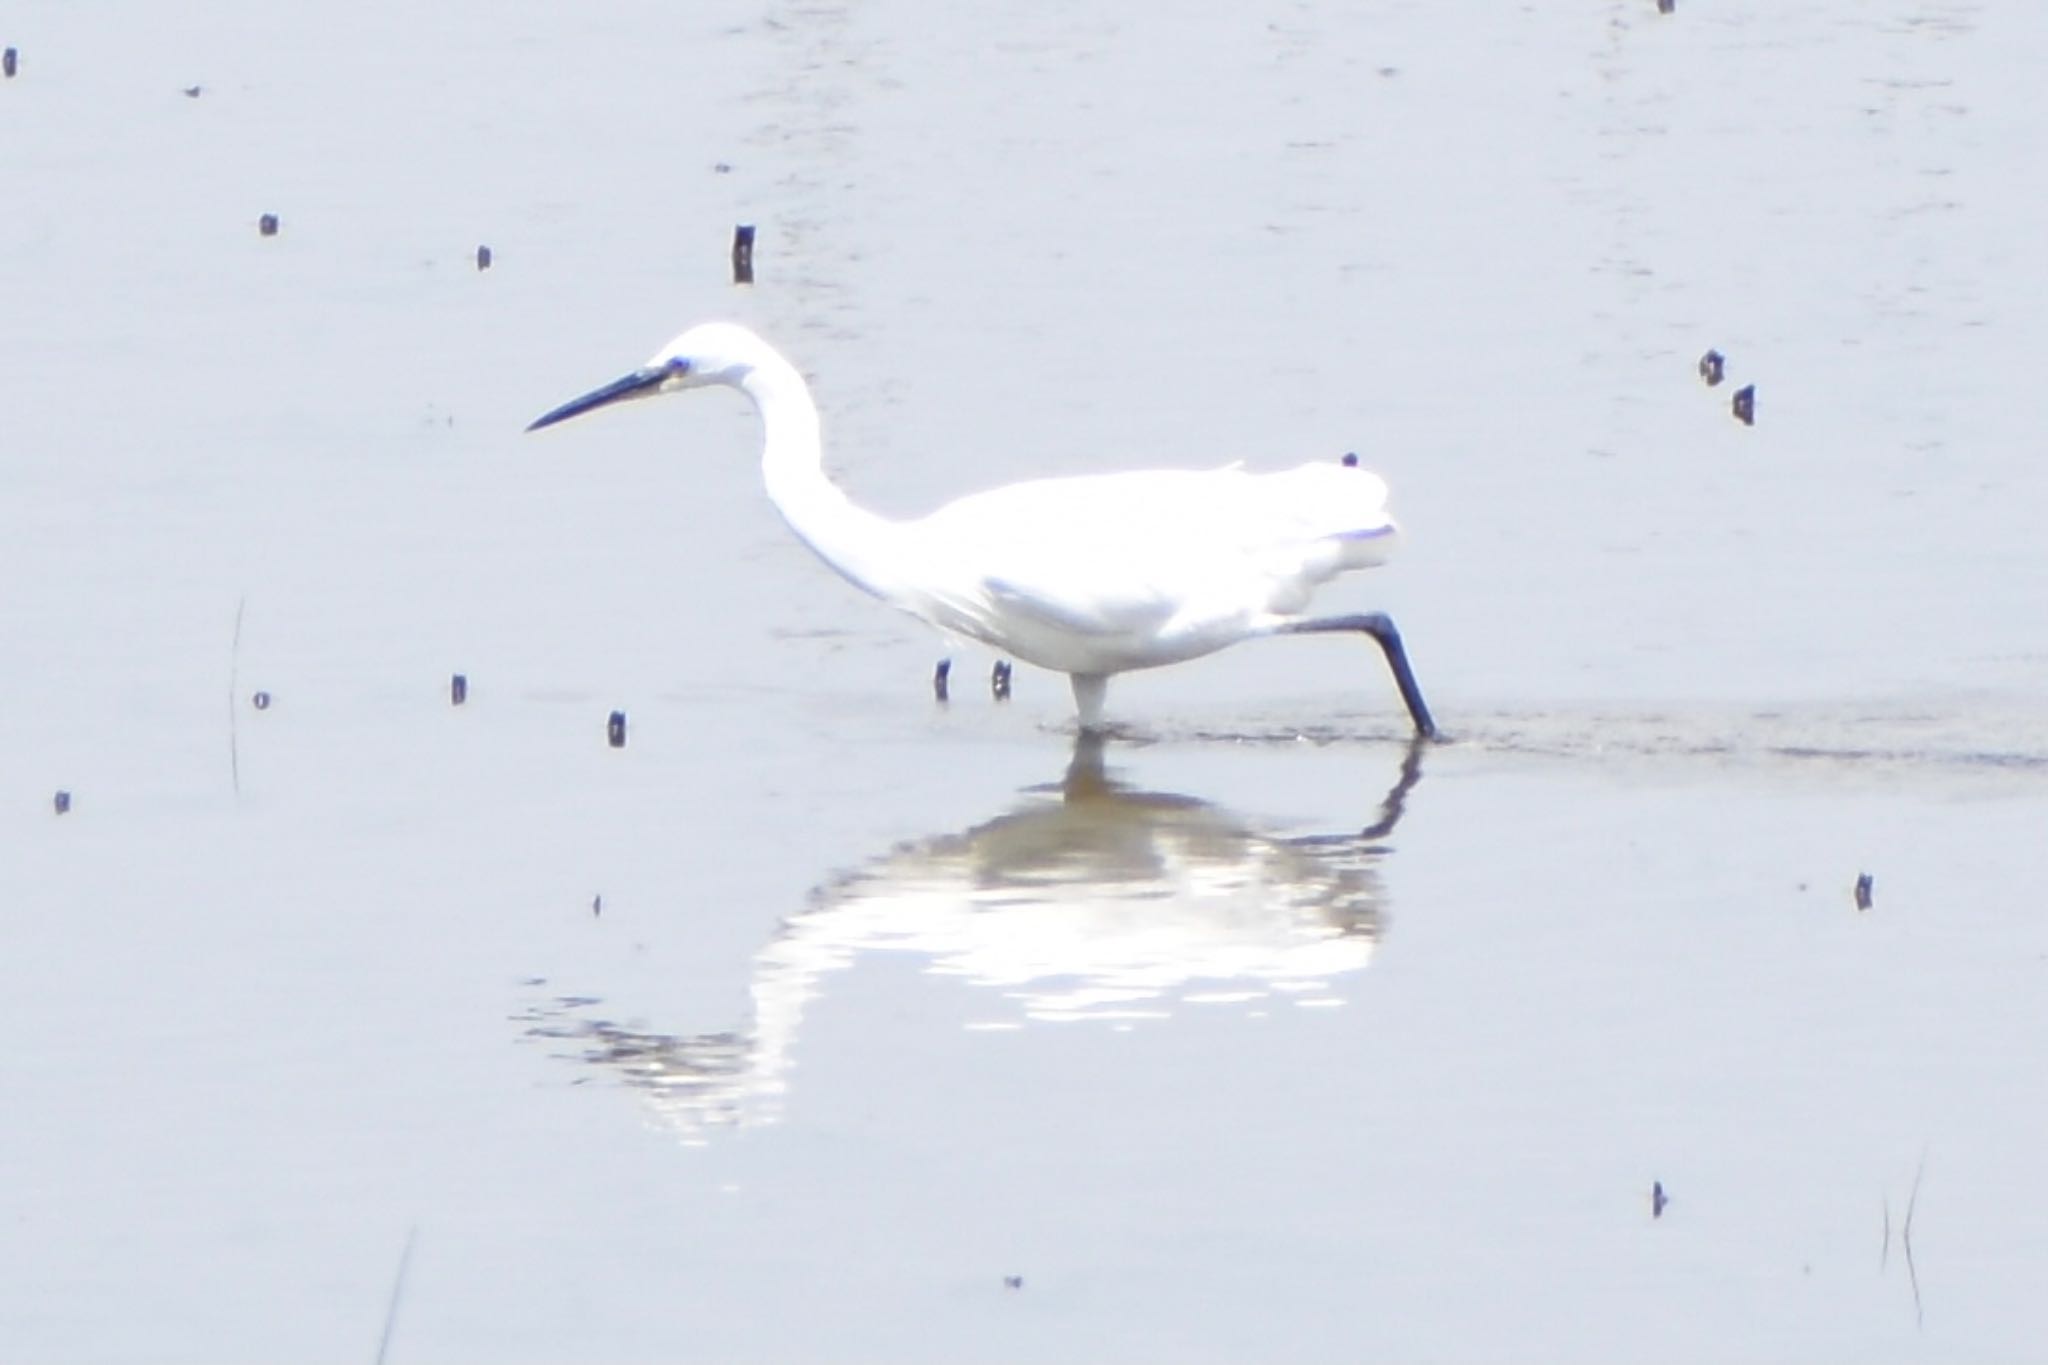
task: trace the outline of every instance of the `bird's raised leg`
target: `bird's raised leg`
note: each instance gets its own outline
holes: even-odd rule
[[[1280,627],[1275,634],[1302,634],[1358,631],[1372,636],[1381,647],[1419,736],[1426,738],[1436,738],[1437,730],[1415,679],[1399,633],[1393,621],[1385,614],[1376,612],[1295,622]]]
[[[950,658],[942,658],[936,666],[933,678],[933,687],[936,700],[942,703],[949,701],[949,678],[951,663]]]

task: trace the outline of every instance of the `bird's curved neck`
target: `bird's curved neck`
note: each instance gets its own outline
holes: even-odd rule
[[[856,505],[823,471],[820,418],[806,383],[796,369],[778,355],[755,365],[738,385],[756,407],[764,426],[762,469],[768,495],[793,531],[835,570],[866,591],[885,598],[892,596],[897,525]]]

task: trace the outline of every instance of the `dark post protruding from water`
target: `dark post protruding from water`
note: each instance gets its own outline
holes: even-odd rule
[[[1731,409],[1735,418],[1747,426],[1753,425],[1755,418],[1755,385],[1747,385],[1735,392],[1732,400]]]
[[[60,815],[68,812],[71,808],[72,798],[70,791],[60,789],[54,793],[53,804],[55,812]]]
[[[1869,910],[1873,903],[1874,878],[1867,872],[1859,875],[1854,888],[1854,898],[1856,907],[1859,912]]]
[[[203,92],[203,86],[198,84],[193,85],[182,88],[182,93],[189,98],[196,99],[200,97]]]
[[[933,687],[936,700],[942,703],[949,701],[949,678],[951,663],[950,659],[941,659],[936,666],[933,679]]]
[[[1698,372],[1703,381],[1710,387],[1719,385],[1723,381],[1725,358],[1718,350],[1710,349],[1703,354],[1698,364]]]
[[[493,256],[491,248],[487,245],[480,245],[476,248],[475,261],[477,270],[481,272],[487,270],[491,267]]]
[[[259,231],[262,236],[267,237],[275,236],[279,229],[279,217],[273,213],[264,213],[259,219]]]
[[[1662,1213],[1670,1201],[1660,1181],[1653,1181],[1652,1200],[1653,1218],[1661,1218]]]
[[[1675,12],[1675,0],[1657,0],[1657,7],[1660,14],[1671,14]]]
[[[732,266],[734,283],[748,285],[754,283],[753,250],[756,228],[750,224],[740,224],[735,227],[732,249]]]
[[[271,696],[267,691],[259,690],[252,695],[251,702],[256,710],[266,710],[270,707],[272,700]]]
[[[992,694],[995,700],[999,702],[1010,700],[1012,688],[1012,664],[1006,660],[998,660],[994,665],[991,677]]]
[[[0,54],[0,71],[4,71],[5,78],[12,78],[16,75],[18,67],[18,53],[16,48],[10,46],[5,49],[4,54]]]
[[[460,706],[466,702],[468,686],[466,675],[458,673],[451,676],[450,689],[451,705]]]
[[[615,710],[609,715],[607,734],[609,746],[615,748],[624,748],[626,741],[626,712]]]

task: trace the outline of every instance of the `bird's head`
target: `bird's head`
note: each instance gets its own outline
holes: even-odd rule
[[[526,430],[534,431],[613,403],[713,385],[741,387],[759,362],[766,345],[744,328],[732,323],[714,322],[696,325],[672,340],[641,366],[622,377],[556,407],[532,422]]]

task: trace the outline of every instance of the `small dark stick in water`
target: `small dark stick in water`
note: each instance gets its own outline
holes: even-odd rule
[[[991,678],[992,693],[996,701],[1006,701],[1011,697],[1012,664],[1006,660],[998,660],[993,667]]]
[[[458,673],[451,676],[450,691],[451,705],[460,706],[466,702],[468,685],[466,675]]]
[[[264,213],[259,219],[259,231],[262,236],[267,237],[275,236],[279,229],[279,217],[273,213]]]
[[[1004,1280],[1004,1287],[1009,1290],[1020,1290],[1023,1286],[1023,1279],[1021,1275],[1005,1275]]]
[[[71,810],[72,796],[69,790],[56,790],[53,800],[54,812],[61,815]]]
[[[615,710],[609,715],[607,734],[610,747],[623,748],[626,742],[626,712]]]
[[[1867,872],[1859,875],[1854,887],[1854,901],[1859,912],[1869,910],[1873,903],[1874,878]]]
[[[1725,358],[1718,350],[1710,349],[1703,354],[1698,364],[1698,371],[1701,378],[1709,387],[1717,386],[1723,381]]]
[[[251,702],[255,709],[260,711],[269,709],[272,701],[271,695],[266,691],[259,690],[252,695]]]
[[[943,703],[949,701],[949,678],[951,663],[950,659],[941,659],[936,666],[933,681],[934,693],[937,701]]]
[[[4,71],[5,77],[12,78],[16,75],[18,67],[18,53],[16,48],[10,46],[5,49],[4,54],[0,54],[0,71]]]
[[[1747,385],[1734,393],[1731,406],[1733,415],[1746,426],[1754,425],[1755,416],[1755,385]]]
[[[1657,7],[1660,14],[1671,14],[1675,12],[1675,0],[1657,0]]]
[[[1660,1218],[1665,1208],[1670,1201],[1660,1181],[1653,1181],[1652,1200],[1653,1218]]]
[[[734,284],[751,285],[754,281],[753,262],[752,258],[756,227],[750,224],[736,225],[732,247],[732,265]]]
[[[476,269],[481,272],[489,269],[492,265],[493,255],[491,248],[487,245],[479,245],[476,250],[475,257]]]
[[[385,1365],[401,1302],[410,1260],[417,1234],[417,1224],[409,1230],[395,1277],[375,1360],[375,1365]]]
[[[196,84],[195,85],[184,87],[182,92],[186,97],[195,99],[200,97],[203,92],[203,87]]]

